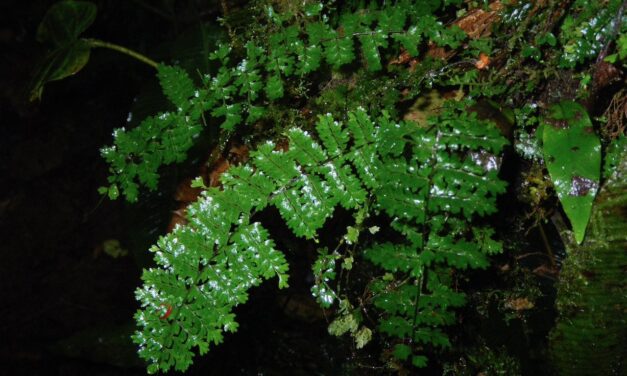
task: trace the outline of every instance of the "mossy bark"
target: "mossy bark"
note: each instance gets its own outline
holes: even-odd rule
[[[627,153],[623,153],[622,161],[611,178],[606,183],[598,195],[593,208],[592,215],[585,241],[578,246],[571,242],[558,285],[557,299],[558,319],[550,338],[551,353],[555,369],[559,375],[615,375],[626,374],[627,344],[627,281],[624,276],[627,269]]]

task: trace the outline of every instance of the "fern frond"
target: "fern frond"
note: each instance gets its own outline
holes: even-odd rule
[[[110,185],[113,190],[120,188],[129,201],[136,201],[140,184],[154,190],[157,182],[156,174],[161,165],[182,161],[200,131],[200,118],[205,112],[221,121],[221,128],[229,133],[242,123],[253,124],[264,116],[266,103],[278,101],[285,97],[289,78],[297,75],[303,76],[325,68],[337,69],[354,62],[360,54],[370,72],[383,70],[381,50],[392,48],[398,52],[402,46],[413,56],[418,55],[418,46],[428,40],[440,45],[457,45],[466,35],[449,29],[431,15],[427,16],[425,5],[420,2],[403,1],[397,5],[389,5],[377,10],[375,6],[355,12],[345,12],[339,16],[339,24],[332,22],[328,16],[314,21],[310,15],[304,25],[283,26],[284,20],[275,12],[270,12],[277,30],[260,41],[248,41],[245,45],[245,57],[235,64],[231,63],[233,53],[228,45],[221,45],[209,58],[221,63],[217,73],[204,76],[204,88],[196,88],[188,74],[180,68],[160,65],[158,77],[165,94],[174,104],[176,111],[165,113],[144,122],[131,131],[119,130],[114,136],[115,146],[103,149],[103,154],[111,167]],[[360,174],[370,174],[365,166],[373,161],[358,153],[352,158],[362,165]],[[314,9],[323,10],[319,3]],[[368,184],[374,184],[371,175]],[[130,137],[132,146],[125,141]],[[158,123],[156,133],[154,123]]]
[[[128,131],[123,128],[116,129],[113,134],[116,139],[116,145],[102,148],[100,153],[107,162],[112,173],[108,180],[112,187],[119,188],[129,201],[133,202],[137,200],[140,184],[154,190],[157,186],[159,178],[158,169],[163,165],[184,160],[188,149],[192,146],[201,129],[199,122],[201,110],[198,110],[196,119],[181,112],[168,112],[144,119],[138,127]],[[205,105],[201,101],[194,105],[201,108]]]
[[[152,250],[159,268],[147,270],[143,275],[144,285],[136,294],[144,309],[135,316],[142,330],[133,337],[140,346],[140,355],[154,365],[149,370],[185,369],[191,361],[192,349],[198,346],[200,353],[207,352],[210,343],[220,343],[224,332],[238,329],[231,309],[247,300],[247,290],[276,275],[279,279],[279,287],[287,286],[287,266],[283,254],[277,250],[260,223],[249,224],[252,213],[272,204],[277,207],[291,230],[298,236],[313,238],[340,201],[349,208],[362,204],[367,196],[355,187],[359,182],[342,159],[341,153],[330,159],[327,152],[307,133],[297,129],[288,132],[290,143],[289,151],[277,151],[273,143],[265,143],[251,154],[252,161],[250,166],[235,167],[223,175],[224,191],[212,188],[204,192],[202,198],[188,208],[188,225],[176,228],[173,232],[162,238]],[[348,143],[350,134],[354,142],[353,150],[361,147],[366,138],[361,132],[357,135],[336,129],[336,133],[344,134],[343,148]],[[362,110],[351,116],[353,121],[373,128],[372,122]],[[334,127],[338,123],[326,117],[321,117],[317,128]],[[363,132],[355,123],[351,129]],[[169,307],[172,311],[167,317],[164,313]]]
[[[198,347],[200,354],[207,352],[211,343],[216,344],[221,342],[225,331],[232,332],[238,330],[232,308],[247,301],[248,290],[265,279],[278,276],[280,288],[287,286],[287,274],[288,266],[282,253],[276,250],[274,243],[268,236],[268,232],[258,223],[249,224],[250,214],[255,200],[240,196],[236,197],[232,189],[228,188],[223,191],[209,190],[200,201],[190,206],[189,211],[190,225],[178,228],[163,238],[152,249],[160,269],[149,269],[143,273],[144,286],[136,292],[143,309],[136,314],[136,319],[142,330],[135,333],[134,340],[140,347],[139,354],[153,364],[148,371],[167,370],[172,367],[178,370],[184,370],[190,365],[194,347]]]
[[[379,330],[404,341],[447,347],[450,343],[439,327],[454,321],[453,308],[463,305],[463,295],[452,290],[448,279],[438,275],[445,267],[474,268],[486,266],[486,255],[498,252],[500,245],[491,239],[492,232],[471,226],[469,220],[474,215],[491,211],[495,203],[492,199],[501,188],[491,171],[464,165],[458,151],[487,147],[498,153],[503,143],[499,135],[488,130],[491,125],[463,115],[463,106],[451,106],[426,130],[409,123],[392,121],[385,112],[375,121],[362,109],[350,112],[345,125],[328,115],[320,116],[316,125],[320,143],[309,133],[297,128],[288,131],[289,151],[278,150],[272,142],[263,143],[253,152],[248,166],[235,167],[223,175],[224,191],[212,188],[204,192],[202,198],[188,209],[189,223],[161,239],[152,250],[159,268],[144,272],[144,287],[136,293],[144,308],[136,316],[142,329],[135,337],[141,355],[162,370],[172,367],[183,370],[189,364],[193,347],[205,353],[211,343],[220,343],[224,331],[234,331],[237,327],[232,311],[234,307],[245,302],[250,288],[273,276],[278,276],[280,288],[287,285],[287,263],[260,223],[250,223],[252,214],[270,205],[276,207],[292,232],[299,237],[314,238],[338,205],[351,209],[367,207],[366,200],[374,199],[374,207],[391,217],[392,227],[407,237],[405,242],[375,244],[363,253],[364,257],[387,272],[407,276],[402,284],[384,279],[376,281],[374,304],[383,312]],[[330,305],[337,297],[329,284],[334,275],[332,269],[338,254],[323,253],[315,266],[319,281],[312,291],[324,307]],[[483,138],[481,143],[461,137],[450,137],[439,143],[446,133],[456,135],[460,129],[472,126]],[[449,192],[451,201],[459,196],[468,201],[462,204],[441,201],[442,191]],[[424,364],[423,355],[413,354],[414,364]],[[171,314],[164,314],[165,307],[171,308]],[[432,141],[413,145],[416,140]]]
[[[409,343],[428,343],[441,346],[449,346],[448,340],[437,327],[451,323],[454,317],[450,309],[463,305],[463,295],[452,291],[447,280],[439,277],[436,272],[442,268],[485,268],[488,264],[486,256],[500,251],[500,244],[491,239],[492,230],[476,228],[471,222],[474,216],[488,214],[496,211],[495,196],[504,191],[505,185],[496,177],[496,170],[478,164],[469,156],[472,151],[481,150],[486,153],[499,153],[506,142],[494,125],[478,120],[475,115],[470,115],[463,109],[469,104],[448,102],[440,116],[430,119],[428,129],[418,128],[408,135],[412,141],[413,157],[408,159],[400,155],[400,146],[383,159],[378,179],[381,183],[374,191],[377,207],[392,217],[392,227],[408,238],[405,244],[377,244],[365,251],[364,256],[387,272],[409,276],[415,283],[396,286],[396,281],[380,280],[374,304],[385,312],[380,325],[381,331],[398,338],[404,346],[401,355],[411,355],[423,364],[422,354],[414,354]]]

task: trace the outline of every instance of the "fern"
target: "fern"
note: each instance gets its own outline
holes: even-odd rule
[[[370,283],[372,309],[378,310],[379,331],[391,336],[394,356],[422,367],[427,359],[422,349],[451,346],[443,328],[454,321],[454,308],[464,304],[464,295],[452,288],[451,269],[481,268],[487,266],[487,255],[501,251],[491,229],[473,226],[474,218],[494,212],[496,195],[505,189],[494,168],[478,161],[498,155],[505,142],[494,127],[465,110],[469,103],[449,102],[440,116],[423,125],[393,121],[385,110],[375,120],[362,108],[347,112],[342,123],[329,114],[318,116],[314,135],[300,128],[288,129],[289,151],[280,151],[271,141],[257,147],[248,165],[231,168],[222,178],[223,190],[208,188],[188,210],[188,224],[161,238],[152,249],[157,266],[143,272],[144,285],[136,292],[142,308],[135,316],[140,329],[134,336],[140,355],[149,362],[149,371],[184,370],[191,364],[195,350],[202,355],[238,327],[232,309],[246,302],[249,289],[277,275],[280,287],[287,286],[288,264],[261,223],[253,221],[253,215],[269,206],[276,207],[285,223],[296,236],[317,241],[318,232],[338,206],[356,213],[356,226],[347,228],[346,242],[355,246],[350,256],[344,257],[337,250],[322,253],[314,265],[316,283],[311,291],[325,308],[340,300],[340,315],[330,327],[332,334],[350,333],[361,349],[370,339],[373,331],[361,324],[362,316],[334,281],[337,261],[342,259],[341,269],[350,270],[354,262],[375,264],[383,272]],[[109,197],[115,197],[120,190],[130,202],[137,199],[140,185],[156,189],[160,165],[182,161],[201,130],[206,115],[210,115],[227,135],[243,124],[251,125],[266,117],[270,107],[286,105],[284,99],[294,83],[317,71],[339,70],[359,59],[372,76],[384,70],[385,53],[397,55],[402,48],[415,57],[426,42],[457,48],[466,35],[457,28],[447,28],[433,15],[441,3],[401,1],[393,6],[372,7],[329,17],[329,9],[312,3],[298,21],[267,8],[269,34],[246,42],[241,51],[222,45],[209,57],[220,65],[215,73],[202,75],[200,88],[182,68],[160,65],[158,77],[167,98],[172,102],[174,110],[146,119],[136,129],[115,131],[115,145],[102,150],[111,167]],[[389,218],[394,238],[371,239],[356,247],[366,217],[376,212]]]
[[[158,75],[164,94],[178,110],[170,112],[166,112],[144,119],[138,127],[128,131],[123,128],[114,130],[115,145],[103,148],[101,154],[110,166],[110,170],[113,174],[108,178],[110,185],[108,191],[111,199],[112,193],[121,190],[128,200],[132,202],[136,201],[139,193],[139,183],[152,190],[157,188],[159,178],[158,170],[161,165],[184,161],[187,151],[193,144],[201,129],[200,119],[204,111],[208,110],[211,106],[205,90],[197,90],[192,81],[185,71],[180,68],[163,65],[158,65]]]
[[[182,371],[191,363],[192,347],[198,347],[200,353],[206,352],[210,343],[219,343],[222,339],[222,332],[235,330],[237,325],[231,312],[233,307],[246,301],[248,288],[260,283],[263,278],[278,275],[280,287],[287,286],[287,265],[282,254],[277,251],[260,223],[250,223],[252,212],[272,204],[278,208],[286,222],[296,235],[311,238],[322,225],[340,199],[351,194],[345,190],[360,183],[345,166],[347,160],[341,159],[321,165],[328,157],[322,147],[313,141],[307,133],[295,129],[290,132],[291,147],[289,152],[276,151],[272,143],[263,144],[252,156],[254,169],[250,166],[234,167],[224,178],[224,190],[211,189],[205,192],[202,199],[189,208],[189,224],[162,238],[152,250],[159,267],[144,272],[144,287],[136,294],[145,309],[136,315],[139,325],[145,327],[133,338],[140,346],[140,354],[153,364],[149,371],[166,370],[173,366]],[[348,133],[328,117],[319,121],[318,130],[328,140],[338,131],[347,142]],[[346,179],[332,179],[337,168]],[[344,201],[347,207],[355,207],[359,202]],[[357,150],[362,145],[356,141],[353,149]],[[171,314],[165,319],[165,311],[172,309]]]
[[[268,12],[274,31],[266,37],[248,41],[243,51],[233,51],[224,44],[209,57],[219,62],[220,68],[214,75],[203,75],[203,88],[196,88],[187,73],[179,68],[160,65],[158,76],[165,93],[176,109],[145,120],[134,130],[117,129],[114,135],[114,145],[103,149],[102,154],[110,165],[109,191],[120,189],[129,201],[136,201],[140,185],[154,190],[158,181],[157,169],[162,165],[182,161],[201,130],[202,114],[206,112],[216,119],[221,119],[221,128],[229,133],[242,123],[252,125],[265,115],[266,104],[284,99],[289,78],[300,78],[322,69],[339,69],[354,62],[360,54],[367,69],[374,72],[382,70],[382,51],[392,49],[397,54],[402,46],[412,56],[417,56],[420,44],[430,41],[438,45],[456,47],[466,36],[458,27],[448,28],[431,14],[441,5],[426,5],[421,1],[404,1],[378,8],[374,6],[354,12],[344,12],[338,16],[340,26],[325,15],[322,4],[312,4],[302,23],[286,26],[284,21],[270,7]],[[233,64],[234,56],[244,54],[243,58]]]
[[[447,346],[449,341],[438,327],[452,322],[454,315],[448,308],[463,305],[463,295],[452,290],[441,271],[450,266],[462,268],[487,266],[485,255],[501,250],[489,229],[471,228],[469,222],[474,215],[494,211],[494,197],[505,187],[496,177],[496,171],[484,168],[467,156],[473,151],[498,153],[505,142],[495,128],[463,112],[463,104],[450,104],[444,115],[433,120],[428,129],[417,128],[415,123],[393,122],[385,112],[374,122],[362,108],[350,113],[345,125],[328,114],[319,117],[316,126],[319,143],[308,132],[295,128],[288,131],[290,150],[280,152],[272,142],[267,142],[254,151],[249,165],[231,168],[224,178],[224,190],[208,189],[200,200],[189,208],[189,224],[161,238],[153,250],[158,267],[144,272],[144,286],[136,292],[143,308],[135,317],[142,328],[133,338],[140,346],[140,355],[151,363],[150,371],[188,368],[195,346],[202,355],[213,344],[221,342],[224,332],[238,329],[231,309],[247,300],[247,291],[266,279],[277,275],[280,287],[287,286],[287,263],[261,224],[251,221],[252,214],[270,205],[276,207],[292,232],[299,237],[315,239],[318,231],[338,206],[351,210],[365,207],[368,200],[373,200],[372,208],[388,214],[395,229],[405,236],[405,242],[375,244],[364,253],[365,257],[389,272],[408,275],[410,283],[392,286],[381,280],[375,283],[375,304],[383,313],[380,330],[408,342]],[[337,297],[328,285],[315,290],[327,306]],[[332,258],[318,264],[325,281],[332,280]],[[415,355],[413,364],[423,365],[423,358]],[[359,332],[363,345],[368,330]]]
[[[400,275],[392,280],[380,279],[373,286],[374,304],[384,312],[379,326],[381,331],[401,340],[396,346],[393,354],[402,359],[411,358],[413,365],[422,366],[426,363],[426,357],[413,351],[410,347],[423,344],[450,348],[450,342],[440,327],[454,322],[455,316],[450,309],[464,305],[464,295],[451,287],[449,269],[483,268],[488,265],[487,255],[500,252],[501,245],[492,239],[493,229],[471,226],[473,217],[496,212],[495,196],[505,190],[505,184],[497,178],[497,169],[479,165],[472,154],[479,151],[498,154],[505,142],[494,127],[477,120],[475,116],[464,112],[461,105],[448,102],[443,114],[430,120],[430,131],[418,130],[412,134],[413,156],[409,161],[399,158],[389,159],[383,167],[389,169],[389,175],[382,186],[375,192],[379,208],[392,218],[392,227],[406,236],[406,242],[401,244],[379,243],[366,250],[364,256],[387,272]]]
[[[597,57],[603,48],[608,45],[619,35],[623,34],[627,28],[620,8],[625,6],[622,0],[610,0],[602,3],[585,0],[576,0],[572,6],[572,14],[567,15],[561,27],[559,38],[563,48],[558,65],[563,68],[572,68],[585,61]]]
[[[187,208],[187,225],[177,227],[151,248],[156,265],[143,273],[143,286],[135,292],[142,308],[134,315],[140,328],[133,337],[151,372],[188,369],[196,352],[202,355],[239,327],[233,309],[247,301],[250,289],[277,276],[279,288],[287,287],[289,264],[256,214],[273,206],[294,236],[319,244],[319,232],[340,206],[355,219],[335,245],[322,245],[312,266],[315,281],[310,291],[323,308],[337,308],[327,331],[335,336],[350,334],[359,350],[375,335],[382,334],[386,364],[403,369],[402,361],[424,368],[430,356],[453,346],[446,327],[456,321],[455,309],[464,305],[466,297],[456,284],[466,269],[487,268],[489,256],[502,250],[483,217],[496,212],[496,197],[506,186],[498,177],[498,156],[506,142],[494,126],[470,112],[471,100],[445,102],[445,90],[457,88],[456,98],[483,98],[493,109],[508,110],[495,100],[507,93],[506,107],[534,102],[538,93],[549,104],[580,78],[578,97],[602,90],[620,76],[614,65],[624,56],[625,6],[623,0],[550,2],[478,5],[460,0],[365,2],[275,2],[261,0],[251,6],[255,26],[237,35],[246,12],[223,12],[231,40],[207,56],[213,66],[194,77],[180,67],[160,64],[127,49],[95,39],[76,39],[93,20],[95,6],[67,0],[46,16],[37,33],[57,47],[64,42],[50,37],[61,18],[77,24],[67,42],[82,47],[78,59],[57,48],[52,57],[65,57],[80,69],[90,48],[107,47],[131,55],[157,69],[157,77],[171,108],[146,119],[137,128],[114,130],[114,145],[101,150],[110,167],[109,186],[98,190],[115,200],[120,194],[136,202],[141,188],[158,189],[160,166],[182,162],[206,125],[219,127],[221,141],[234,135],[258,137],[262,126],[271,125],[288,139],[289,150],[269,142],[257,145],[248,164],[230,168],[222,177],[223,188],[207,188],[199,177],[192,186],[205,188],[198,201]],[[606,156],[605,174],[610,186],[623,137],[604,150],[596,144],[595,153]],[[421,119],[419,124],[393,120],[418,93],[436,85],[440,93],[412,106],[407,118]],[[565,370],[573,364],[567,355],[569,343],[555,334],[552,348],[557,361]],[[547,190],[534,166],[526,181],[530,192]],[[608,116],[606,139],[618,138],[622,123]],[[69,75],[65,66],[38,79],[38,87],[50,79]],[[520,118],[527,128],[518,138],[523,144],[539,122]],[[354,269],[368,272],[366,278],[343,278]],[[575,168],[547,159],[546,164],[565,171]],[[546,151],[551,131],[546,125],[542,141]],[[563,325],[555,331],[574,332]],[[491,28],[501,16],[501,28]],[[546,214],[534,209],[539,221]],[[283,9],[276,13],[270,2]],[[598,64],[585,67],[595,57]],[[486,39],[494,30],[502,33]],[[607,55],[615,46],[619,53]],[[475,111],[489,112],[477,105]]]

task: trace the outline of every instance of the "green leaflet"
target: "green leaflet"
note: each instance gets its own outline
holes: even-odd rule
[[[268,79],[266,89],[266,94],[269,100],[276,100],[283,97],[284,93],[283,82],[280,76],[274,75]]]
[[[334,280],[336,276],[335,270],[336,266],[336,261],[340,256],[335,253],[329,254],[327,250],[321,250],[312,268],[315,279],[315,283],[311,290],[312,294],[323,308],[329,308],[337,298],[335,292],[329,285],[330,281]]]
[[[158,78],[164,94],[172,103],[176,108],[180,108],[186,110],[191,103],[188,99],[194,95],[196,90],[195,85],[185,70],[179,67],[175,67],[161,64],[158,67]]]
[[[577,243],[582,243],[590,216],[593,201],[599,187],[601,163],[601,144],[595,133],[585,108],[577,103],[569,101],[565,101],[550,107],[550,114],[543,119],[543,151],[547,167],[556,191],[565,212],[571,222]]]
[[[323,42],[325,49],[325,56],[328,63],[335,69],[339,69],[341,66],[352,62],[355,57],[353,50],[353,42],[351,39],[338,36],[334,32],[329,39]]]
[[[65,45],[74,41],[92,24],[95,19],[97,11],[96,5],[87,1],[64,0],[51,6],[46,13],[37,30],[37,40],[40,42],[48,42],[57,47]]]
[[[369,35],[361,36],[360,39],[362,49],[367,66],[369,71],[377,71],[382,69],[381,61],[381,57],[379,51],[379,47],[387,47],[386,35],[381,35],[380,33],[376,33],[376,31],[372,31]]]

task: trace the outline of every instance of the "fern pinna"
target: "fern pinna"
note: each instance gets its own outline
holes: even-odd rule
[[[449,102],[441,115],[424,127],[411,122],[395,122],[385,113],[374,120],[362,109],[350,112],[345,125],[329,115],[320,116],[316,124],[316,137],[296,127],[288,131],[289,150],[281,151],[270,141],[254,150],[250,164],[231,168],[223,177],[224,189],[208,188],[200,200],[189,207],[188,224],[161,238],[152,249],[158,266],[143,272],[144,286],[136,292],[143,308],[135,316],[141,328],[133,338],[140,347],[140,355],[150,362],[149,371],[187,368],[192,361],[194,347],[203,355],[211,344],[220,344],[224,332],[238,330],[232,309],[247,300],[249,289],[276,275],[281,288],[287,285],[287,262],[261,223],[251,221],[252,214],[270,205],[275,206],[290,229],[297,236],[312,240],[338,205],[350,210],[367,209],[387,215],[403,241],[371,244],[363,253],[365,259],[379,266],[386,275],[391,274],[399,278],[377,278],[373,285],[374,304],[380,313],[380,331],[396,338],[394,354],[401,359],[411,358],[415,366],[423,366],[427,359],[416,351],[423,345],[448,346],[448,340],[440,327],[453,322],[454,314],[450,309],[464,304],[463,295],[452,288],[449,280],[451,268],[486,267],[486,255],[500,251],[490,229],[471,226],[472,217],[494,212],[496,195],[504,190],[504,183],[497,179],[497,169],[478,162],[477,153],[498,154],[506,142],[492,124],[478,120],[474,114],[466,112],[464,103]],[[325,306],[333,302],[333,297],[325,297]]]
[[[146,119],[137,127],[131,130],[119,129],[114,134],[114,146],[103,148],[102,154],[110,165],[109,188],[102,190],[114,199],[120,192],[130,201],[137,201],[139,186],[157,189],[159,166],[185,160],[186,153],[200,133],[206,114],[219,121],[222,129],[228,133],[241,124],[252,125],[265,116],[269,105],[276,103],[286,96],[287,87],[295,81],[301,80],[316,71],[340,69],[361,57],[366,69],[372,72],[383,71],[382,52],[387,49],[397,55],[403,47],[410,56],[418,56],[420,48],[428,43],[456,48],[466,36],[457,26],[447,27],[434,16],[434,12],[447,3],[403,0],[380,8],[373,4],[365,9],[344,12],[338,15],[320,3],[308,4],[301,15],[278,14],[270,6],[266,10],[268,35],[258,36],[247,42],[239,51],[234,51],[227,45],[222,45],[209,57],[220,65],[216,73],[202,75],[202,87],[198,88],[188,74],[180,68],[163,65],[158,66],[158,76],[164,92],[176,109]]]

